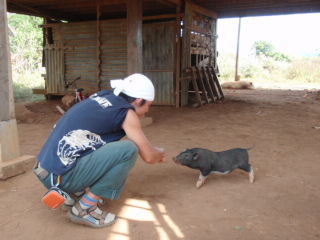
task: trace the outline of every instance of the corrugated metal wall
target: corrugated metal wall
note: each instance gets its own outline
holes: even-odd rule
[[[64,63],[64,45],[61,43],[56,43],[54,44],[47,44],[45,48],[45,52],[47,59],[45,66],[47,70],[46,75],[46,88],[48,93],[59,93],[64,90],[64,72],[65,68]],[[55,79],[52,82],[51,79]]]

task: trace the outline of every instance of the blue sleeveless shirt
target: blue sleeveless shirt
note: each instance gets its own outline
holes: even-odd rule
[[[120,140],[125,134],[122,125],[125,119],[129,109],[136,109],[123,98],[119,96],[115,96],[111,90],[104,90],[91,96],[83,101],[78,103],[68,110],[64,116],[57,123],[47,141],[44,145],[38,157],[38,160],[43,168],[52,173],[58,175],[63,175],[75,166],[77,158],[82,157],[101,147],[107,143]]]

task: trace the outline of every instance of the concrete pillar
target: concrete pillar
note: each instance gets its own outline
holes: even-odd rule
[[[0,179],[6,179],[22,173],[32,168],[36,161],[35,156],[26,156],[20,157],[20,152],[18,134],[14,108],[13,86],[12,77],[11,61],[10,54],[8,33],[7,20],[7,12],[6,1],[0,0],[0,72]]]

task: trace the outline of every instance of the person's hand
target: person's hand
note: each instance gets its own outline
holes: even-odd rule
[[[159,159],[159,163],[163,163],[167,162],[165,151],[163,148],[158,148],[161,153],[162,156],[160,160]]]

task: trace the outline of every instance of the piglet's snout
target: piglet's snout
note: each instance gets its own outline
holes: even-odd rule
[[[171,159],[177,164],[182,164],[176,159],[178,158],[174,157]]]

